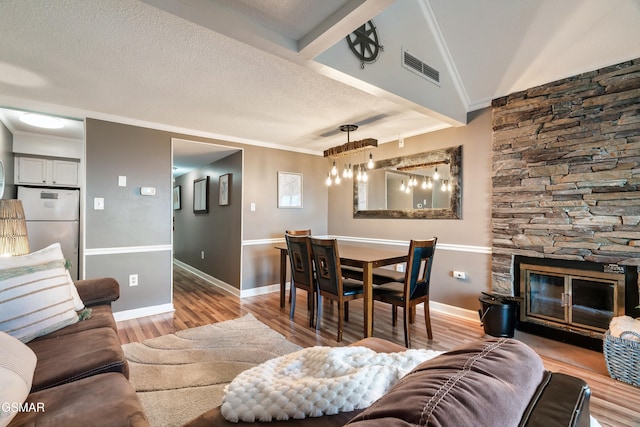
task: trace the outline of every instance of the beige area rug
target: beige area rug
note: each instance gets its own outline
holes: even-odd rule
[[[221,404],[225,386],[241,372],[265,361],[302,348],[248,314],[241,318],[185,330],[137,343],[124,344],[123,348],[130,365],[130,380],[141,400],[152,426],[178,426]]]

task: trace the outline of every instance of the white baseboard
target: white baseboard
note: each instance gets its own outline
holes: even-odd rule
[[[252,289],[242,290],[240,294],[240,298],[250,297],[255,296],[262,295],[274,292],[280,292],[280,284],[274,284],[272,285],[264,286]],[[289,283],[287,282],[285,286],[285,290],[289,290]]]
[[[193,274],[198,277],[206,281],[212,285],[217,287],[221,290],[241,298],[241,294],[240,290],[233,286],[197,269],[189,265],[178,260],[174,259],[173,262],[177,265]]]
[[[175,311],[175,309],[172,303],[168,303],[170,304],[165,304],[140,308],[136,309],[126,310],[113,313],[116,322],[144,317],[154,315],[160,314],[171,313]]]
[[[447,314],[453,316],[462,318],[467,320],[479,322],[479,316],[477,311],[470,310],[433,301],[429,301],[429,306],[430,310],[439,312]]]

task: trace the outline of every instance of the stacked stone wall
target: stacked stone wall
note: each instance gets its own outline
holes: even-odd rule
[[[497,293],[513,295],[513,256],[518,255],[533,257],[640,265],[640,59],[585,73],[492,100],[493,154],[492,188],[492,288]]]

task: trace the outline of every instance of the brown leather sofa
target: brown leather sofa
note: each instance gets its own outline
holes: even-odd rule
[[[43,425],[62,426],[82,425],[101,426],[148,426],[149,424],[137,395],[128,380],[128,364],[123,352],[111,308],[111,303],[119,298],[119,283],[111,278],[75,281],[78,292],[86,307],[91,309],[91,317],[31,341],[27,344],[37,356],[31,391],[25,403],[33,403],[45,411],[19,412],[10,423],[10,427]]]
[[[545,370],[540,357],[530,348],[517,340],[504,338],[487,338],[470,343],[421,364],[399,382],[385,395],[367,409],[334,415],[300,420],[276,421],[265,423],[230,423],[223,418],[218,407],[187,423],[187,427],[217,426],[224,427],[316,427],[352,425],[355,427],[428,425],[433,426],[516,426],[539,427],[568,426],[586,427],[590,425],[589,401],[590,389],[584,381],[578,378]],[[379,352],[403,351],[404,347],[384,340],[369,338],[353,344],[365,346]]]

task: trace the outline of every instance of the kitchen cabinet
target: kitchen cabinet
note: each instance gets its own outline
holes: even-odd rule
[[[79,187],[79,161],[64,159],[33,157],[23,156],[15,156],[15,183],[18,185],[40,185],[51,186],[74,187]]]

